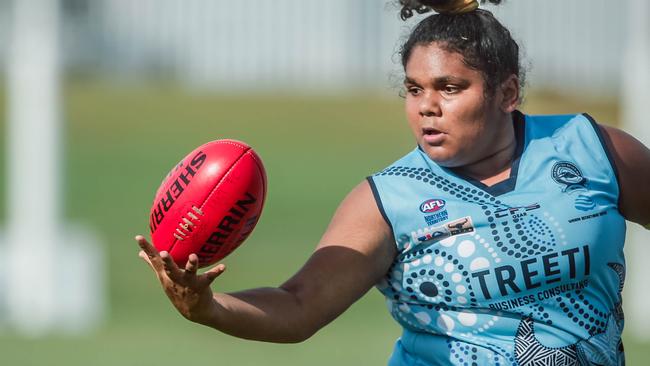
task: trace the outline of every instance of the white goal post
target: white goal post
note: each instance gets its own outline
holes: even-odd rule
[[[60,25],[60,3],[56,0],[13,0],[10,18],[12,22],[7,69],[8,122],[7,127],[7,171],[7,223],[0,244],[0,314],[0,325],[5,329],[29,336],[39,336],[57,332],[77,333],[89,329],[99,321],[104,310],[104,269],[101,249],[93,232],[87,228],[68,225],[63,221],[62,186],[62,109],[59,29]]]

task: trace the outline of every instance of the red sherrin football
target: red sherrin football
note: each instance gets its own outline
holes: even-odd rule
[[[243,243],[255,226],[261,214],[266,193],[266,174],[261,160],[251,147],[242,142],[233,140],[216,140],[200,146],[184,158],[166,177],[157,191],[150,214],[150,232],[154,246],[160,251],[168,251],[179,266],[184,266],[191,252],[199,256],[199,266],[204,267],[213,264],[226,256]]]

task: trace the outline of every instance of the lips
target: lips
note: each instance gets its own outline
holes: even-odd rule
[[[422,129],[423,135],[435,135],[441,133],[440,131],[435,129],[431,127],[423,127]]]
[[[431,127],[423,127],[422,130],[423,141],[429,144],[434,145],[439,145],[442,141],[444,137],[444,133],[438,130]]]

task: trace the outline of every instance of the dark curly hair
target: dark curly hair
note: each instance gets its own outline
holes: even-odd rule
[[[493,94],[497,87],[511,75],[518,76],[520,84],[523,88],[525,76],[524,70],[520,63],[519,47],[512,37],[508,29],[503,26],[494,16],[491,12],[483,9],[478,9],[460,14],[442,13],[430,15],[419,23],[412,31],[400,50],[401,62],[404,69],[415,46],[426,45],[437,43],[445,50],[462,54],[464,62],[467,66],[482,73],[486,86],[486,92],[488,96]],[[455,0],[400,0],[402,18],[407,20],[414,12],[423,13],[459,1]],[[490,0],[490,3],[499,4],[501,0]]]

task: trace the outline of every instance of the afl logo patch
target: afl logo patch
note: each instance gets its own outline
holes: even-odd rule
[[[436,212],[442,210],[445,206],[446,204],[444,200],[440,199],[430,199],[428,200],[423,202],[420,206],[420,211],[423,213],[431,213]]]
[[[578,167],[574,164],[570,162],[564,161],[554,163],[552,170],[552,177],[555,182],[562,185],[565,185],[564,191],[571,191],[580,188],[585,188],[586,186],[587,180],[582,174]]]

